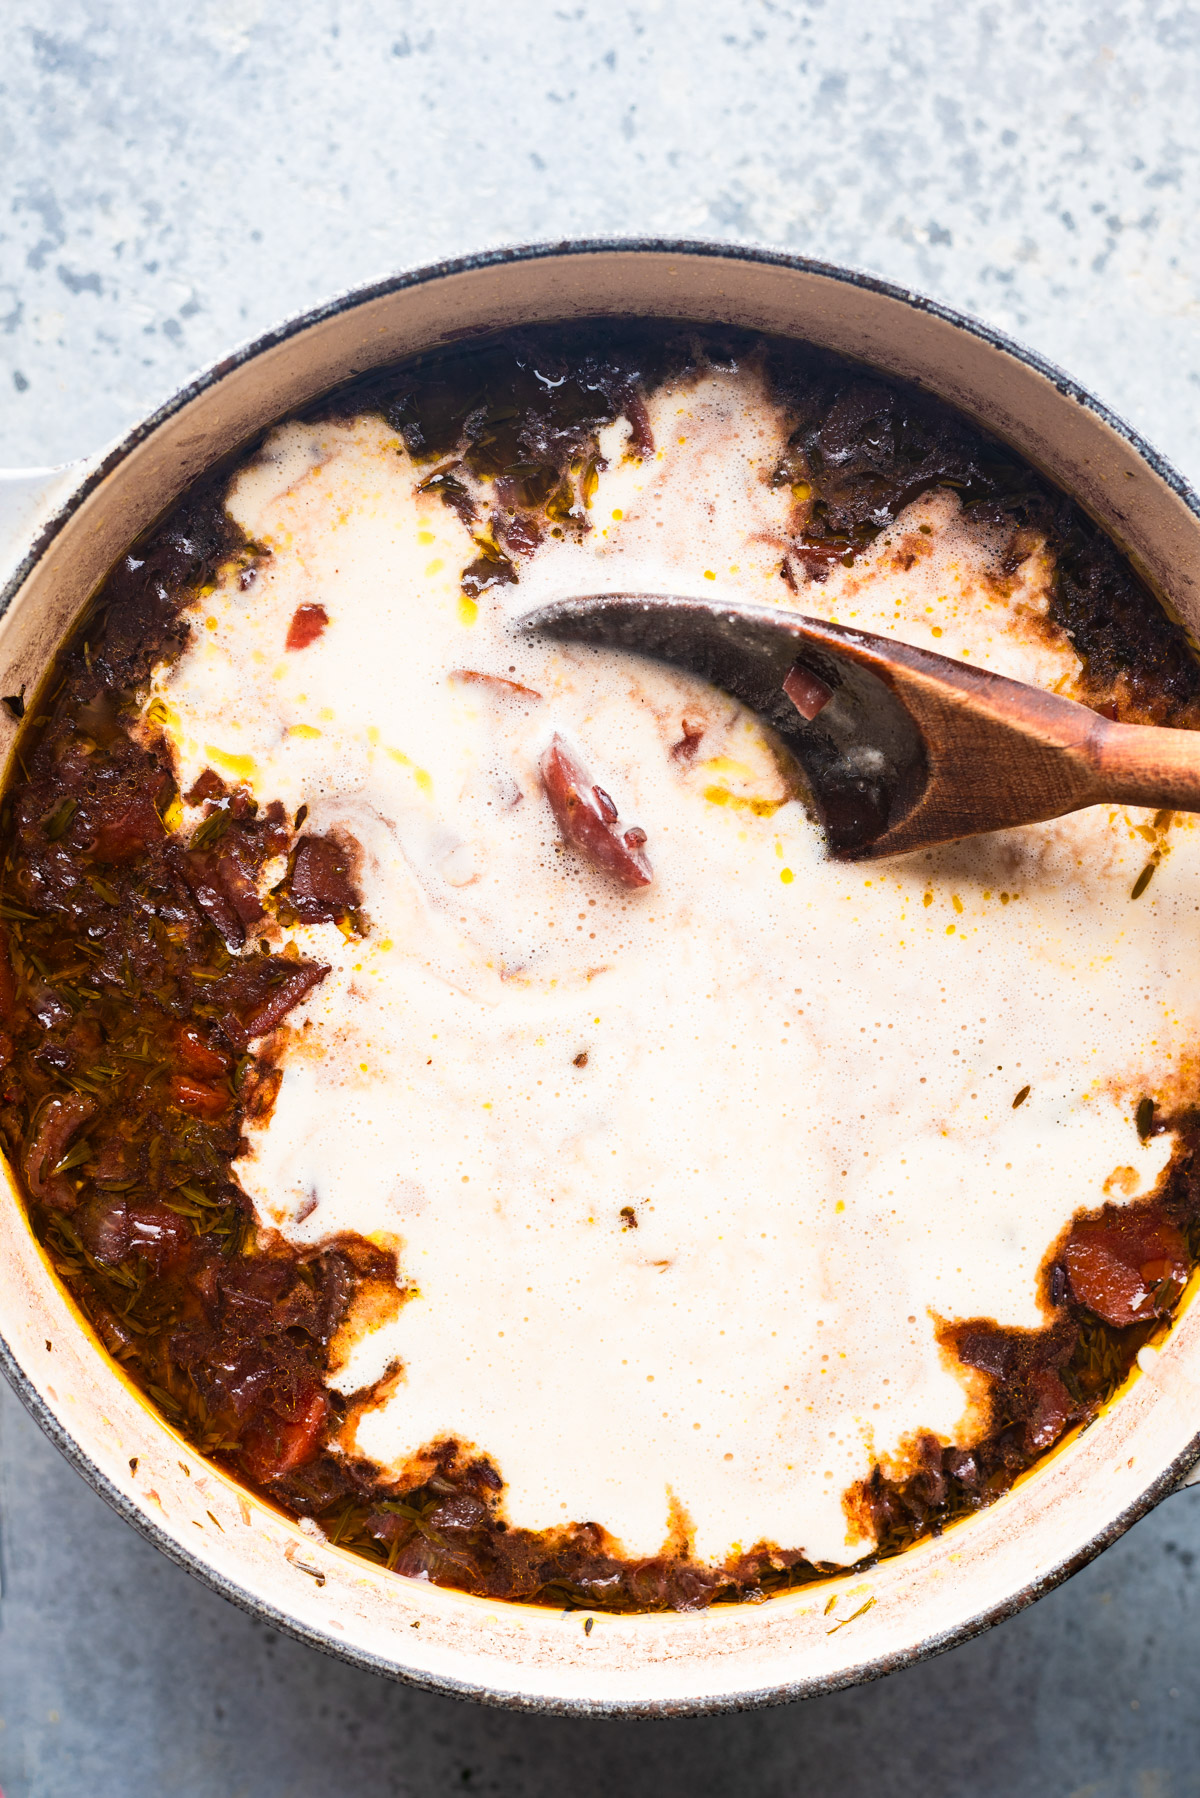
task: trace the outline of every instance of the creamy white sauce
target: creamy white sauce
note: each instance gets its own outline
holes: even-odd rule
[[[704,684],[637,658],[520,639],[507,622],[547,596],[608,588],[739,595],[859,624],[1070,692],[1079,663],[1046,620],[1047,566],[1035,552],[1004,591],[989,540],[967,525],[949,493],[920,500],[857,563],[791,596],[778,574],[790,495],[767,486],[783,427],[752,377],[716,375],[650,402],[658,454],[645,464],[621,458],[627,427],[612,426],[586,537],[545,543],[513,585],[464,602],[458,575],[475,552],[457,516],[415,488],[422,474],[381,421],[284,426],[230,487],[231,514],[274,553],[248,591],[232,575],[196,607],[191,647],[154,685],[169,708],[184,789],[206,765],[359,840],[369,935],[348,942],[333,924],[287,933],[333,970],[289,1024],[280,1098],[237,1170],[263,1221],[307,1245],[346,1230],[397,1242],[402,1275],[416,1290],[391,1321],[358,1339],[335,1381],[353,1393],[400,1363],[401,1376],[344,1445],[394,1472],[447,1436],[488,1455],[503,1477],[506,1517],[531,1529],[594,1519],[633,1556],[658,1551],[683,1517],[697,1557],[714,1561],[764,1540],[844,1563],[867,1549],[842,1500],[876,1461],[900,1472],[916,1430],[967,1444],[981,1425],[966,1375],[938,1349],[938,1320],[982,1316],[1037,1327],[1039,1263],[1077,1209],[1151,1188],[1169,1156],[1169,1137],[1139,1143],[1132,1112],[1142,1092],[1164,1095],[1199,1026],[1200,854],[1190,818],[1170,830],[1171,852],[1137,903],[1128,894],[1150,852],[1148,815],[1111,808],[866,869],[832,863],[751,716]],[[647,843],[654,885],[628,893],[561,848],[536,769],[552,731],[563,732]],[[283,649],[295,607],[319,601],[331,622],[309,649]],[[535,687],[542,701],[511,699],[453,677],[467,668]],[[685,718],[706,731],[691,764],[670,756]]]

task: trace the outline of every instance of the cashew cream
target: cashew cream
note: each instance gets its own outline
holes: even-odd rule
[[[968,1445],[983,1426],[970,1375],[937,1345],[939,1323],[978,1316],[1030,1328],[1045,1323],[1036,1276],[1051,1244],[1077,1209],[1152,1189],[1173,1147],[1169,1134],[1140,1142],[1133,1116],[1141,1092],[1162,1092],[1200,1032],[1200,852],[1191,819],[1176,820],[1155,882],[1135,904],[1129,894],[1157,835],[1149,816],[1112,807],[874,867],[835,864],[756,718],[702,682],[636,657],[522,638],[511,621],[547,598],[602,589],[740,596],[883,631],[1069,694],[1079,663],[1047,617],[1049,567],[1038,549],[1010,576],[949,491],[919,499],[855,563],[791,593],[778,574],[788,495],[767,485],[783,425],[753,374],[661,389],[650,401],[655,455],[630,459],[624,420],[609,428],[586,535],[544,540],[513,584],[464,598],[459,574],[476,552],[458,515],[416,488],[424,473],[380,419],[282,426],[230,485],[230,513],[271,554],[249,588],[231,574],[193,608],[190,647],[154,680],[187,788],[206,765],[361,845],[365,938],[322,924],[287,933],[333,971],[285,1027],[282,1088],[236,1169],[264,1224],[305,1245],[351,1230],[397,1245],[407,1296],[393,1317],[349,1343],[335,1383],[352,1394],[394,1375],[354,1415],[341,1446],[396,1474],[448,1436],[488,1456],[503,1478],[505,1516],[529,1529],[596,1520],[633,1556],[685,1539],[701,1561],[771,1541],[841,1564],[870,1549],[842,1499],[876,1462],[902,1472],[917,1430]],[[560,843],[537,767],[557,731],[645,837],[654,884],[631,893]],[[286,650],[289,622],[303,604],[323,606],[329,625],[307,648]]]

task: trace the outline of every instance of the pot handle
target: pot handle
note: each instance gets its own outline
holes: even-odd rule
[[[61,502],[80,479],[88,463],[82,460],[52,467],[10,470],[0,468],[0,580],[7,576],[22,560],[30,543]]]

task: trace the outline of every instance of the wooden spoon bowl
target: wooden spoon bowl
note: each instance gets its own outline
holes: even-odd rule
[[[682,666],[723,688],[759,714],[793,752],[804,773],[832,855],[848,862],[896,856],[957,839],[1038,822],[1103,802],[1200,812],[1200,732],[1115,723],[1071,700],[893,639],[768,607],[658,595],[605,594],[564,599],[525,616],[519,626],[563,639],[626,649]]]

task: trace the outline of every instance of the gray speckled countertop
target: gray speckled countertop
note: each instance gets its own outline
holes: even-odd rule
[[[391,270],[505,241],[597,234],[689,234],[762,241],[871,269],[993,321],[1067,367],[1197,481],[1200,466],[1200,12],[1165,0],[964,1],[786,0],[306,0],[6,0],[0,15],[0,465],[45,464],[89,452],[167,396],[189,372],[288,313]],[[770,1713],[681,1723],[587,1723],[499,1714],[394,1687],[280,1639],[192,1582],[116,1519],[57,1456],[4,1388],[0,1396],[0,1789],[9,1798],[390,1798],[484,1791],[519,1798],[634,1794],[1022,1798],[1181,1798],[1200,1791],[1200,1496],[1173,1498],[1069,1585],[977,1642],[874,1686]]]

